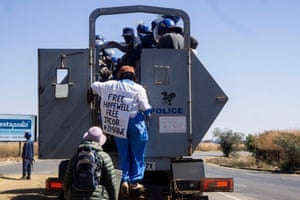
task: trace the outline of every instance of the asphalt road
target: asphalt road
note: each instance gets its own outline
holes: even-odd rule
[[[209,199],[212,200],[272,200],[299,200],[300,190],[300,175],[287,174],[283,174],[267,172],[261,172],[249,170],[243,170],[227,168],[211,165],[206,165],[205,167],[206,177],[234,177],[234,193],[225,193],[221,192],[215,193],[208,193]]]
[[[207,193],[210,200],[300,200],[300,175],[276,173],[259,171],[247,170],[235,169],[223,167],[218,166],[210,164],[205,164],[205,169],[206,177],[233,177],[234,181],[234,192],[230,193],[217,192]],[[192,156],[201,158],[205,157],[216,156],[222,156],[221,152],[197,152]],[[247,154],[247,152],[239,152],[243,154]]]
[[[299,200],[300,190],[300,175],[288,174],[282,174],[276,173],[234,169],[216,166],[210,164],[206,164],[205,169],[206,177],[234,177],[234,192],[230,193],[217,192],[215,193],[207,193],[210,200]],[[57,173],[59,160],[37,160],[34,164],[34,169],[33,173],[42,174]],[[21,162],[14,162],[7,164],[0,164],[0,174],[6,175],[13,174],[21,173]],[[196,154],[196,157],[217,155],[217,152],[209,152],[211,153]]]
[[[33,162],[33,174],[45,174],[58,173],[58,165],[61,160],[51,159],[53,160],[38,160]],[[1,174],[3,175],[16,174],[20,173],[20,177],[21,176],[22,170],[22,162],[11,162],[9,163],[0,163],[0,176]]]

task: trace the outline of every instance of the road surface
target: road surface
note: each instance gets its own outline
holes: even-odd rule
[[[234,177],[234,192],[230,193],[217,192],[215,193],[207,193],[210,200],[299,200],[300,190],[299,192],[300,184],[300,175],[288,174],[283,174],[267,172],[263,172],[248,170],[232,169],[209,164],[205,164],[205,172],[207,177]],[[28,190],[24,190],[26,188],[33,188],[29,185],[34,181],[40,181],[39,185],[36,186],[44,187],[44,181],[47,174],[57,174],[57,167],[60,160],[38,160],[34,163],[33,180],[31,182],[21,181],[16,181],[18,177],[21,177],[21,162],[14,162],[7,164],[0,164],[0,200],[3,193],[8,195],[4,197],[11,197],[11,192],[21,191],[15,195],[29,197],[28,194],[23,194]],[[218,155],[218,153],[205,153],[201,154],[197,154],[196,157]],[[11,185],[15,183],[18,184],[23,190],[17,189]],[[43,180],[37,180],[39,175]],[[21,198],[9,198],[12,199],[23,199]]]
[[[33,163],[33,174],[46,174],[57,173],[58,171],[58,165],[61,160],[53,159],[51,160],[38,160],[34,162]],[[3,163],[0,163],[0,175],[18,174],[22,175],[22,165],[21,161],[16,162],[14,161],[8,163],[7,162]]]
[[[220,192],[216,193],[207,193],[210,200],[299,200],[300,190],[299,192],[300,182],[300,176],[292,174],[283,174],[267,172],[261,172],[249,170],[244,170],[227,168],[211,165],[206,165],[205,167],[206,177],[234,177],[234,193],[224,193]]]

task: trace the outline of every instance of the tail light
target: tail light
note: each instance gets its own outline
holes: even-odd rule
[[[207,178],[200,180],[200,190],[204,192],[233,192],[233,178]]]
[[[56,178],[50,177],[46,179],[46,191],[49,192],[56,192],[54,191],[58,192],[59,190],[59,192],[63,191],[63,180],[58,178]]]

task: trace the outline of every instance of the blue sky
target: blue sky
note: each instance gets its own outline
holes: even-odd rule
[[[229,97],[228,102],[208,132],[206,138],[211,138],[213,128],[228,128],[238,132],[254,134],[273,129],[300,129],[300,115],[300,19],[300,1],[294,0],[193,0],[186,1],[180,0],[165,1],[157,0],[146,1],[130,0],[125,1],[117,0],[25,0],[0,0],[0,21],[1,27],[0,36],[0,88],[1,92],[0,109],[0,114],[37,114],[37,48],[88,48],[88,19],[90,12],[97,8],[130,5],[146,5],[167,7],[181,9],[187,12],[191,19],[191,34],[198,39],[199,43],[197,51],[201,61]],[[129,26],[135,26],[139,19],[126,18],[115,18],[104,20],[103,25],[108,40],[118,40],[122,30],[115,24],[120,23]],[[145,23],[150,23],[147,15]]]

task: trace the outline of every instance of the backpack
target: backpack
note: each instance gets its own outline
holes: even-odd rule
[[[90,147],[82,147],[78,149],[77,158],[77,160],[75,164],[75,168],[73,171],[73,188],[78,191],[90,192],[95,190],[98,184],[100,184],[102,163],[95,149],[94,149]]]

